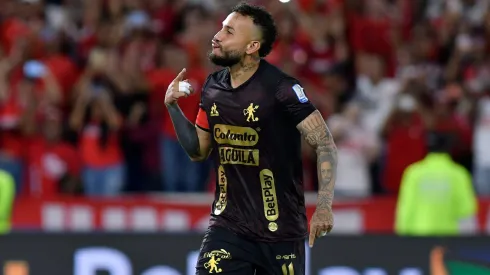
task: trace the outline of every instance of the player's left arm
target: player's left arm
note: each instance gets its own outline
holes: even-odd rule
[[[313,245],[314,238],[324,235],[332,230],[333,226],[333,220],[332,205],[334,196],[334,192],[337,164],[338,160],[337,151],[332,135],[319,111],[316,110],[298,124],[297,127],[305,141],[316,150],[317,158],[318,183],[318,196],[316,210],[312,218],[310,226],[310,245]]]
[[[337,150],[332,136],[321,114],[308,99],[306,93],[299,83],[293,79],[284,79],[279,85],[276,97],[288,113],[293,123],[299,131],[308,144],[314,148],[317,154],[317,162],[319,182],[319,190],[316,210],[310,222],[310,246],[312,246],[315,238],[327,234],[333,227],[333,220],[332,205],[334,194],[335,179],[337,166]]]

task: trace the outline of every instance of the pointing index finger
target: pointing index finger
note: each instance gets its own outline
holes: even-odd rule
[[[184,68],[177,76],[175,79],[177,81],[182,81],[184,78],[184,74],[185,76],[186,69]]]
[[[312,227],[310,230],[309,240],[309,244],[310,248],[313,247],[316,236],[316,227]]]

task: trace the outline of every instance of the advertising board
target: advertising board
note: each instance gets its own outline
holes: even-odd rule
[[[127,231],[144,233],[151,232],[178,232],[193,231],[204,232],[208,225],[211,208],[212,195],[181,196],[171,195],[167,196],[115,198],[105,199],[74,198],[70,197],[36,198],[21,198],[17,200],[12,217],[14,230],[37,230],[41,229],[51,232],[62,232],[69,231],[74,232],[101,231],[114,232]],[[335,223],[333,234],[389,234],[393,232],[396,204],[396,198],[375,198],[363,200],[336,202],[334,205]],[[490,234],[490,199],[481,199],[479,203],[479,210],[476,219],[472,220],[469,228],[476,228],[470,232]],[[308,215],[310,218],[315,209],[316,194],[312,194],[306,198]]]
[[[195,274],[194,268],[202,238],[202,234],[39,234],[13,234],[0,237],[0,258],[4,275],[69,275],[186,275]],[[469,275],[490,274],[490,238],[484,237],[440,238],[403,238],[392,236],[329,236],[317,242],[312,249],[307,248],[307,275]],[[442,269],[446,269],[446,273],[440,273]]]

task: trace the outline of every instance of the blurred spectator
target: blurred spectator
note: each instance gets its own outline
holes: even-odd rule
[[[75,194],[80,192],[81,187],[80,180],[80,164],[78,154],[74,146],[62,140],[63,134],[62,113],[54,108],[47,108],[39,119],[33,117],[29,119],[33,129],[38,131],[30,133],[26,159],[26,163],[28,179],[29,184],[23,190],[26,194],[40,196],[50,196],[62,193]],[[36,125],[43,125],[42,129],[36,129]]]
[[[3,59],[0,64],[0,126],[1,130],[0,139],[0,169],[4,170],[13,176],[16,188],[19,192],[22,181],[23,167],[22,163],[23,149],[22,136],[23,138],[22,124],[23,104],[21,104],[21,96],[18,90],[18,86],[11,83],[10,79],[11,73],[19,64],[22,60],[23,50],[19,48]],[[22,102],[24,103],[31,103],[30,102]]]
[[[466,169],[452,160],[449,154],[452,144],[455,140],[451,133],[433,132],[428,135],[428,148],[429,154],[422,160],[411,165],[404,171],[401,186],[396,213],[396,224],[395,229],[398,234],[426,236],[455,235],[460,233],[459,225],[462,220],[473,216],[477,213],[477,204],[471,181],[471,177]]]
[[[339,161],[337,175],[337,183],[335,187],[336,195],[348,197],[368,197],[371,193],[371,186],[369,170],[369,164],[376,158],[379,151],[379,142],[376,135],[373,130],[365,129],[360,122],[360,108],[357,102],[352,102],[347,104],[344,110],[341,114],[332,116],[327,123],[337,144]]]
[[[173,1],[165,0],[155,0],[149,2],[150,8],[150,14],[152,18],[152,25],[155,32],[166,42],[172,39],[173,32],[173,28],[175,23],[176,17],[176,11],[171,2]]]
[[[488,1],[484,0],[449,0],[445,1],[441,0],[432,0],[428,2],[426,11],[427,17],[431,19],[439,17],[445,12],[456,14],[466,21],[473,25],[477,25],[481,24],[484,18],[486,12],[490,6]]]
[[[3,93],[1,98],[0,115],[2,122],[3,133],[0,137],[1,141],[2,154],[0,165],[14,177],[17,192],[21,191],[21,185],[24,181],[24,176],[26,172],[23,163],[23,159],[26,153],[26,147],[24,146],[27,141],[26,136],[29,125],[27,124],[29,116],[37,115],[50,105],[57,106],[61,105],[62,95],[61,89],[52,71],[42,62],[35,60],[29,60],[22,62],[24,56],[19,51],[26,49],[21,47],[12,52],[11,56],[7,59],[3,61],[0,80]],[[8,78],[13,74],[17,73],[16,78]]]
[[[127,149],[132,150],[140,151],[141,155],[135,158],[135,154],[131,154],[131,158],[128,166],[133,172],[128,174],[127,191],[131,192],[162,191],[162,175],[160,171],[161,164],[159,151],[161,122],[160,114],[156,111],[158,109],[145,101],[139,101],[132,106],[130,113],[126,121],[126,130],[125,135],[131,145]],[[159,104],[155,102],[153,105]]]
[[[151,34],[144,29],[133,29],[131,34],[126,37],[126,42],[123,49],[119,51],[113,51],[105,75],[106,84],[111,87],[115,105],[120,116],[123,117],[124,123],[127,127],[122,129],[120,139],[126,166],[126,181],[127,179],[126,191],[141,191],[154,185],[155,177],[148,177],[150,181],[142,183],[141,180],[145,178],[145,171],[150,173],[151,169],[145,169],[145,148],[147,148],[148,142],[152,142],[155,138],[156,132],[142,133],[148,136],[141,139],[133,135],[135,130],[143,124],[147,122],[149,117],[146,113],[147,105],[149,97],[150,88],[145,71],[153,68],[156,51]],[[156,173],[151,173],[146,175],[149,176]],[[139,54],[142,52],[146,54]]]
[[[78,143],[79,150],[83,167],[82,178],[84,186],[84,190],[87,195],[116,195],[122,192],[125,182],[125,165],[119,141],[119,131],[121,127],[122,120],[115,107],[110,93],[107,87],[93,78],[100,68],[96,63],[92,63],[82,77],[78,85],[78,94],[74,108],[71,114],[69,124],[72,130],[76,132],[80,135]]]
[[[395,98],[401,87],[399,82],[395,79],[386,77],[385,65],[382,59],[377,56],[365,56],[359,60],[359,72],[356,86],[358,90],[357,96],[362,104],[362,123],[364,127],[373,131],[377,134],[380,133],[382,127],[392,109],[395,102]]]
[[[468,115],[468,110],[463,109],[465,102],[463,99],[463,90],[459,84],[450,83],[442,90],[436,93],[435,105],[432,111],[434,125],[430,125],[435,129],[441,131],[451,132],[456,140],[455,144],[450,152],[454,160],[464,166],[468,170],[472,170],[470,150],[471,152],[472,132]]]
[[[195,67],[194,66],[200,67],[203,63],[207,62],[207,52],[210,50],[202,45],[210,45],[211,39],[216,32],[214,32],[219,22],[209,20],[210,17],[207,10],[202,5],[188,5],[181,10],[175,25],[176,31],[173,42],[174,42],[188,53],[186,57],[189,66]]]
[[[59,89],[59,104],[65,113],[66,109],[69,107],[70,99],[70,93],[74,84],[76,83],[78,77],[79,71],[75,63],[70,57],[70,49],[72,45],[68,41],[66,36],[60,33],[50,29],[45,29],[43,36],[44,50],[45,52],[42,58],[39,60],[46,66],[56,82],[56,89]]]
[[[385,141],[385,154],[383,158],[382,176],[381,177],[383,189],[389,194],[397,194],[399,189],[400,182],[404,169],[411,164],[422,159],[426,155],[425,136],[426,128],[422,117],[418,109],[416,98],[410,94],[405,93],[398,96],[395,102],[395,106],[382,129],[381,136]]]
[[[15,196],[15,185],[13,177],[8,173],[0,169],[0,234],[4,234],[10,232],[10,218],[12,210],[14,200]]]
[[[349,25],[351,26],[349,39],[355,53],[361,56],[365,54],[372,55],[378,55],[383,58],[382,63],[385,64],[385,68],[388,76],[393,76],[394,72],[395,58],[394,51],[397,41],[398,24],[395,19],[397,16],[397,10],[386,0],[371,0],[367,1],[357,1],[358,6],[361,11],[351,11],[348,15]]]
[[[324,116],[328,116],[334,113],[340,112],[343,108],[345,104],[355,97],[356,91],[349,83],[349,70],[348,65],[344,63],[339,63],[341,64],[334,65],[323,75],[322,84],[321,86],[316,86],[311,96],[317,107]],[[359,105],[362,102],[358,102]]]
[[[475,132],[473,149],[474,155],[474,177],[476,189],[479,195],[490,196],[490,147],[489,143],[490,139],[490,92],[485,92],[479,100],[477,107],[477,117],[475,125]]]

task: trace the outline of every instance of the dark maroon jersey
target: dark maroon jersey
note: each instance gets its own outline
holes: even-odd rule
[[[200,125],[198,118],[197,126],[210,132],[212,136],[212,150],[211,157],[215,163],[217,183],[211,216],[211,226],[225,227],[236,233],[257,241],[281,241],[301,239],[307,237],[307,221],[304,197],[301,152],[301,136],[296,126],[316,109],[307,98],[299,82],[262,59],[257,71],[247,82],[236,88],[231,87],[229,70],[225,69],[212,74],[208,77],[201,96],[201,111],[206,113],[208,125]]]

